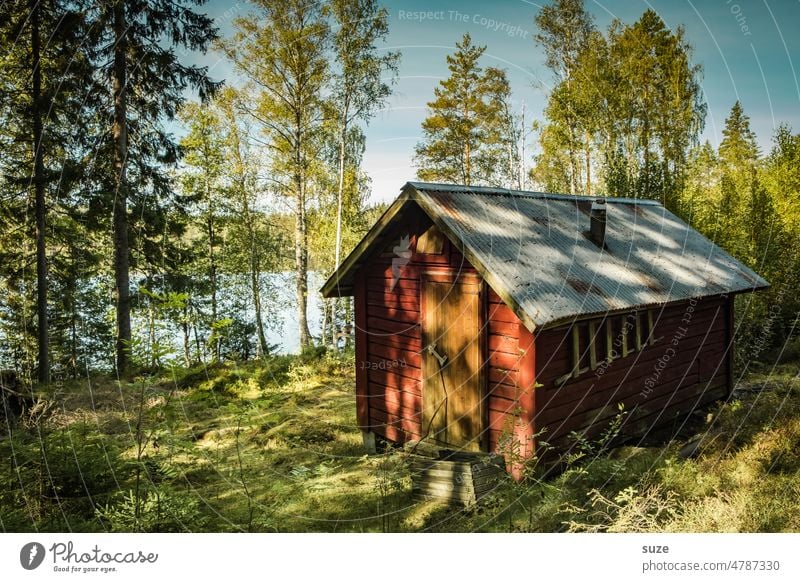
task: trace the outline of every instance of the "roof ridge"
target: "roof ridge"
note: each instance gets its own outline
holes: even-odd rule
[[[604,198],[608,203],[621,204],[628,204],[654,206],[664,206],[659,202],[654,200],[595,195],[576,195],[519,190],[497,187],[475,186],[468,186],[453,184],[408,181],[404,187],[410,186],[419,190],[443,192],[457,192],[506,196],[513,196],[540,199],[546,199],[570,201],[583,200],[591,200],[597,198]]]

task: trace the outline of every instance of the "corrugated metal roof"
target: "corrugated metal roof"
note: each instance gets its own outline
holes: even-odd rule
[[[588,238],[589,214],[593,198],[487,188],[419,183],[413,182],[406,185],[396,204],[414,200],[463,253],[499,295],[511,306],[530,329],[553,325],[573,317],[639,307],[704,296],[749,291],[768,286],[766,281],[655,201],[607,198],[606,248],[600,248]],[[322,290],[330,290],[332,282],[348,278],[343,271],[356,267],[365,250],[357,247],[355,260],[344,263]]]

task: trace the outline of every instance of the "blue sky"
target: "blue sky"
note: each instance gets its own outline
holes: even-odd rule
[[[543,55],[532,39],[535,32],[534,18],[543,3],[521,0],[500,2],[391,0],[383,3],[389,12],[390,33],[384,49],[402,51],[399,79],[388,105],[368,125],[365,169],[373,180],[373,201],[393,200],[403,183],[416,177],[412,162],[414,146],[421,137],[420,125],[426,114],[426,103],[432,99],[434,86],[448,74],[445,59],[463,33],[469,32],[476,43],[488,46],[482,64],[506,68],[517,106],[524,100],[527,120],[541,119],[551,79],[543,64]],[[702,89],[709,108],[703,137],[718,145],[725,117],[736,100],[740,100],[764,151],[769,150],[774,129],[781,123],[789,123],[797,133],[800,129],[800,40],[797,30],[800,20],[800,0],[763,1],[739,0],[650,1],[618,0],[599,2],[587,0],[586,5],[600,29],[605,30],[615,16],[628,24],[634,22],[648,7],[656,11],[671,29],[683,25],[687,39],[694,48],[693,62],[703,65]],[[205,9],[218,20],[223,33],[231,33],[231,18],[250,9],[245,1],[233,6],[227,2],[212,0]],[[212,75],[217,78],[231,78],[230,66],[215,55],[206,55],[202,60],[212,66]]]

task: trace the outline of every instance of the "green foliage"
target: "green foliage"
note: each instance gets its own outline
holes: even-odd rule
[[[72,324],[75,317],[75,267],[95,269],[100,258],[85,246],[85,209],[80,196],[85,185],[85,158],[95,136],[95,130],[90,119],[97,100],[90,88],[96,83],[96,70],[88,50],[79,49],[90,29],[87,17],[88,2],[56,1],[32,5],[28,2],[13,0],[4,4],[0,28],[0,44],[4,56],[0,60],[0,117],[3,121],[0,139],[0,294],[0,366],[14,368],[25,378],[48,376],[47,362],[37,361],[38,346],[50,342],[58,375],[76,374],[78,354],[82,347]],[[52,322],[47,312],[37,317],[36,293],[41,289],[52,311],[59,310]],[[45,270],[46,280],[38,281],[37,268]],[[37,231],[41,235],[44,249],[37,249]],[[38,229],[36,215],[43,223]]]
[[[504,70],[491,67],[483,68],[477,63],[487,48],[474,45],[468,33],[456,45],[456,53],[446,56],[450,75],[434,89],[435,99],[428,103],[429,114],[422,124],[423,140],[415,149],[418,178],[422,180],[474,185],[501,185],[507,177],[499,173],[507,165],[509,119],[507,102],[510,96],[510,87]]]
[[[545,50],[546,66],[552,71],[555,81],[545,112],[548,121],[541,131],[540,138],[541,151],[531,172],[533,179],[549,191],[575,193],[590,190],[590,163],[584,166],[581,160],[583,150],[589,147],[589,139],[599,123],[606,93],[601,83],[607,76],[602,73],[607,68],[608,52],[604,39],[597,34],[591,17],[585,10],[582,0],[558,0],[542,7],[535,19],[538,31],[533,40]]]
[[[27,429],[19,427],[6,439],[0,440],[0,451],[9,461],[10,470],[0,472],[0,502],[11,514],[1,516],[6,529],[25,529],[35,522],[45,524],[56,518],[60,510],[69,512],[79,519],[90,520],[95,508],[118,483],[132,474],[132,466],[121,458],[121,447],[113,441],[109,441],[97,432],[96,427],[79,418],[67,427],[47,431],[40,422]]]
[[[314,357],[280,356],[244,366],[231,365],[175,371],[174,375],[131,384],[94,376],[90,385],[77,381],[62,386],[57,396],[59,405],[15,429],[11,437],[0,440],[0,453],[10,461],[0,468],[0,527],[8,531],[116,531],[615,531],[793,531],[800,527],[795,476],[800,464],[800,385],[794,365],[747,377],[731,401],[714,410],[698,435],[702,437],[695,459],[680,458],[681,442],[659,447],[611,447],[618,423],[613,421],[598,443],[584,445],[589,454],[557,475],[544,478],[532,467],[522,484],[505,477],[480,505],[466,509],[412,499],[405,453],[390,449],[377,456],[364,456],[355,418],[352,360],[330,351]],[[141,477],[137,496],[137,470]]]
[[[566,461],[567,466],[575,465],[582,460],[591,460],[606,453],[617,441],[627,413],[624,408],[624,404],[621,401],[617,406],[619,411],[596,438],[590,439],[583,434],[572,430],[569,435],[574,444],[570,447],[574,452],[570,454]]]
[[[355,121],[368,122],[375,112],[384,106],[391,92],[390,85],[396,78],[400,53],[396,51],[378,52],[377,42],[385,40],[388,33],[388,11],[373,0],[331,0],[326,9],[331,13],[338,28],[332,36],[336,64],[333,73],[333,94],[330,100],[330,115],[338,119],[332,123],[338,144],[338,180],[334,245],[334,268],[340,265],[344,231],[346,226],[344,212],[346,207],[358,212],[363,204],[346,204],[346,184],[348,197],[352,199],[354,190],[365,177],[359,175],[360,161],[363,145],[363,135],[359,128],[352,126]],[[352,241],[346,248],[352,248],[357,241]],[[388,83],[384,77],[391,79]]]
[[[198,512],[199,501],[195,496],[158,487],[154,487],[145,494],[142,502],[138,504],[133,491],[121,492],[113,497],[112,501],[97,510],[97,515],[109,532],[136,532],[159,533],[200,531],[207,520],[206,516]]]
[[[363,221],[350,219],[361,215],[368,182],[360,167],[363,150],[363,132],[354,123],[368,120],[389,94],[389,86],[382,75],[396,70],[397,53],[378,54],[375,44],[386,36],[388,14],[373,1],[341,2],[260,0],[255,3],[257,14],[235,19],[236,33],[220,46],[240,73],[252,81],[251,90],[245,93],[240,105],[256,122],[258,139],[269,143],[268,165],[271,174],[267,190],[290,202],[291,209],[296,302],[300,344],[303,348],[311,343],[307,317],[309,260],[326,272],[331,272],[342,250],[355,244],[358,232],[366,230]]]
[[[700,231],[768,280],[772,288],[746,297],[736,297],[737,336],[736,359],[739,369],[766,358],[775,359],[773,351],[788,342],[799,303],[792,291],[798,283],[798,256],[796,251],[799,232],[791,217],[791,205],[786,203],[797,196],[784,188],[786,172],[785,150],[791,160],[791,146],[783,147],[794,139],[785,127],[776,132],[776,146],[766,159],[760,157],[755,135],[750,128],[749,119],[737,101],[726,121],[718,153],[708,143],[693,150],[690,155],[683,188],[679,201],[679,212]]]
[[[588,194],[605,189],[608,195],[658,199],[671,209],[676,209],[688,152],[702,130],[706,109],[699,86],[700,66],[690,63],[691,49],[680,26],[672,32],[654,11],[648,10],[632,26],[615,19],[605,36],[598,32],[580,0],[560,0],[543,8],[537,17],[539,31],[535,39],[544,49],[556,82],[550,94],[545,114],[547,122],[540,136],[541,150],[532,173],[533,178],[549,189]]]
[[[398,497],[402,498],[410,485],[410,475],[406,461],[405,456],[389,446],[378,455],[371,459],[371,470],[378,495],[378,501],[376,512],[380,519],[382,533],[393,531],[396,527],[397,514],[400,507],[396,504]]]

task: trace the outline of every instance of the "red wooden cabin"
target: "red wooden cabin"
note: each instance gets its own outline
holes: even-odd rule
[[[546,441],[549,450],[564,453],[575,443],[575,434],[596,437],[616,418],[624,436],[640,436],[657,427],[674,424],[699,407],[726,396],[732,388],[733,295],[766,287],[768,283],[655,201],[612,198],[600,201],[585,197],[409,182],[395,201],[322,288],[324,297],[354,296],[356,335],[356,400],[358,421],[367,441],[377,436],[396,443],[424,438],[446,448],[530,456]]]

